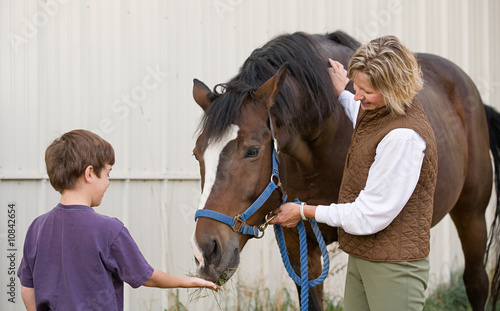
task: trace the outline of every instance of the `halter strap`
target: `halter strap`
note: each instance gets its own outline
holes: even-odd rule
[[[277,151],[275,147],[273,147],[272,160],[272,171],[269,184],[267,186],[257,199],[243,213],[233,217],[231,217],[216,211],[204,209],[197,210],[195,214],[195,221],[200,217],[210,218],[226,224],[228,225],[236,232],[253,236],[253,237],[260,238],[264,235],[264,231],[259,228],[259,226],[250,226],[246,224],[246,220],[250,218],[268,199],[274,191],[281,186],[279,178],[278,160],[276,155]],[[273,137],[276,146],[276,140],[273,135]],[[275,181],[276,178],[277,184]]]

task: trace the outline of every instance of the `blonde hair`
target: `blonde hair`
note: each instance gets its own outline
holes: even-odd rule
[[[416,95],[423,86],[423,82],[421,72],[415,56],[396,36],[384,36],[373,40],[359,48],[351,58],[348,69],[348,74],[351,79],[355,78],[357,74],[361,72],[367,75],[374,89],[383,95],[386,105],[390,111],[403,116],[407,107],[410,107],[413,100]]]

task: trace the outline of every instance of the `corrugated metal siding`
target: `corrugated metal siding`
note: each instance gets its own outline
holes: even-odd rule
[[[192,99],[192,78],[199,78],[211,87],[232,77],[252,50],[281,33],[299,31],[322,33],[342,29],[363,42],[384,34],[396,34],[414,51],[431,52],[451,59],[473,77],[486,103],[500,107],[494,100],[500,95],[500,20],[500,2],[495,0],[470,0],[408,1],[390,0],[244,1],[240,0],[136,1],[0,0],[0,201],[2,205],[0,221],[0,285],[8,284],[7,204],[15,201],[17,208],[16,228],[17,266],[22,255],[21,247],[26,229],[35,217],[51,209],[59,199],[46,178],[43,156],[46,147],[56,136],[75,128],[93,129],[114,145],[117,157],[112,176],[112,183],[98,211],[121,219],[127,225],[151,265],[177,275],[193,272],[194,268],[189,242],[194,225],[193,217],[200,191],[197,162],[190,156],[201,111]],[[243,253],[242,263],[232,286],[235,290],[191,302],[187,291],[179,289],[179,299],[190,310],[224,309],[232,310],[237,303],[245,307],[253,295],[268,286],[274,294],[285,286],[294,294],[294,286],[283,269],[272,233],[262,240],[249,242]],[[432,282],[440,281],[451,268],[462,265],[461,249],[452,222],[448,218],[432,231]],[[127,289],[126,310],[161,310],[175,304],[177,291],[142,288],[137,290]],[[344,256],[340,257],[332,271],[341,270],[326,281],[325,288],[329,296],[342,295]],[[0,293],[1,310],[23,310],[18,284],[16,304],[9,303],[6,291]]]

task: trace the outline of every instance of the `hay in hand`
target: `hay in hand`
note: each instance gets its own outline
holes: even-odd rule
[[[223,310],[225,309],[222,304],[223,302],[228,301],[227,296],[230,295],[237,296],[237,286],[233,281],[229,282],[228,276],[232,275],[231,270],[235,269],[228,269],[221,274],[221,275],[214,283],[222,288],[217,292],[206,288],[198,288],[188,289],[189,302],[195,302],[202,298],[213,296],[217,304],[219,310]],[[197,277],[197,275],[189,272],[186,276]]]

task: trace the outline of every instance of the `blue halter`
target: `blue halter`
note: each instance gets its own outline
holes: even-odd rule
[[[281,186],[279,179],[278,165],[275,148],[273,148],[272,159],[273,165],[272,172],[269,184],[267,186],[258,198],[251,204],[249,208],[242,213],[234,217],[234,218],[213,210],[201,209],[197,210],[195,214],[195,221],[200,217],[210,218],[219,221],[228,225],[236,232],[253,236],[257,238],[263,238],[265,227],[259,226],[251,226],[246,224],[246,220],[252,216],[267,200],[275,190]],[[275,183],[274,178],[278,179],[278,183]]]
[[[197,210],[195,214],[195,221],[200,217],[210,218],[229,225],[235,232],[250,235],[256,238],[262,238],[268,222],[265,222],[259,226],[251,226],[246,224],[246,221],[264,204],[275,190],[281,187],[279,176],[278,162],[276,154],[277,154],[277,143],[273,132],[274,145],[272,155],[272,171],[269,184],[267,186],[257,199],[251,204],[249,208],[242,213],[234,217],[234,218],[213,210],[201,209]],[[276,178],[277,184],[275,181]]]

